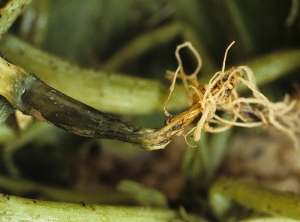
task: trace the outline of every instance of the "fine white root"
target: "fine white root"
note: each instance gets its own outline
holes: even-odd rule
[[[246,66],[238,66],[225,71],[225,64],[228,51],[234,43],[233,41],[226,50],[223,62],[222,70],[218,72],[210,79],[209,83],[203,85],[198,82],[197,77],[202,65],[201,58],[191,43],[187,42],[178,46],[175,53],[176,58],[178,62],[178,69],[174,72],[168,71],[167,74],[172,77],[172,84],[170,88],[170,92],[169,99],[174,89],[177,78],[181,79],[187,91],[189,100],[191,100],[191,107],[195,107],[199,103],[199,107],[197,115],[201,115],[200,119],[194,128],[186,134],[182,133],[185,137],[193,131],[194,141],[200,140],[202,130],[213,133],[220,132],[230,129],[232,126],[251,127],[257,127],[261,126],[274,128],[286,135],[292,140],[295,148],[300,149],[298,137],[300,133],[300,102],[297,100],[290,100],[288,95],[283,101],[274,103],[269,101],[267,97],[260,92],[257,86],[254,74],[250,68]],[[195,71],[191,74],[185,74],[179,52],[181,49],[186,47],[191,50],[197,59],[198,65]],[[239,84],[245,85],[252,93],[252,96],[247,98],[240,96],[238,92]],[[166,110],[166,104],[164,108],[166,116],[171,116]],[[195,112],[195,109],[190,108],[191,111]],[[184,114],[180,116],[184,119]],[[185,111],[187,116],[189,112]]]

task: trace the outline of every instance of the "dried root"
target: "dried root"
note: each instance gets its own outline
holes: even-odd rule
[[[216,73],[210,80],[208,84],[202,85],[197,80],[197,75],[201,67],[201,59],[197,52],[189,42],[177,46],[175,55],[179,64],[176,72],[170,72],[166,73],[173,79],[170,89],[170,97],[175,86],[176,78],[181,79],[187,90],[188,97],[191,101],[191,109],[173,118],[166,110],[166,104],[164,108],[167,119],[167,125],[181,118],[185,120],[187,115],[192,116],[194,120],[197,115],[201,114],[201,118],[193,129],[186,134],[181,131],[180,135],[186,136],[192,132],[195,141],[200,141],[202,130],[213,133],[220,132],[227,130],[233,126],[250,127],[255,127],[262,126],[275,128],[282,133],[290,137],[294,144],[295,148],[299,149],[300,145],[297,137],[300,133],[300,112],[298,111],[300,107],[300,102],[296,100],[291,101],[287,95],[282,102],[272,103],[259,90],[256,83],[254,74],[249,67],[245,66],[234,67],[226,71],[225,68],[226,57],[229,49],[234,43],[230,44],[225,53],[222,70]],[[188,47],[194,54],[198,62],[195,72],[189,75],[184,72],[179,52],[183,47]],[[252,93],[252,96],[247,98],[241,97],[238,92],[238,86],[241,84],[245,85]]]

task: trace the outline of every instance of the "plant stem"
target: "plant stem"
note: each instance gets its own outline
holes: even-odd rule
[[[19,39],[11,35],[5,35],[0,43],[0,51],[2,52],[16,64],[33,73],[34,73],[46,83],[57,90],[62,92],[67,95],[86,104],[102,111],[107,112],[126,115],[147,114],[162,110],[169,93],[169,90],[157,81],[128,76],[123,74],[107,72],[81,68],[62,59],[44,52]],[[185,90],[182,86],[176,87],[168,104],[171,110],[179,110],[187,107]]]
[[[0,8],[0,13],[1,17],[0,22],[0,39],[1,39],[3,34],[7,31],[17,18],[23,11],[28,4],[31,3],[32,0],[9,0],[3,8]]]
[[[210,201],[213,209],[215,209],[218,216],[222,218],[222,215],[226,214],[227,209],[222,207],[225,206],[216,200],[220,200],[220,197],[230,200],[232,200],[246,207],[251,208],[257,211],[273,215],[291,217],[289,218],[300,219],[300,196],[292,193],[273,190],[256,184],[250,183],[240,180],[235,179],[223,178],[214,183],[210,190]]]
[[[78,221],[82,222],[87,221],[156,221],[170,221],[179,217],[178,213],[170,210],[162,209],[156,209],[141,207],[106,206],[94,205],[89,205],[82,202],[78,204],[54,202],[35,200],[18,197],[2,194],[0,194],[0,220],[5,221],[11,220],[16,221]]]

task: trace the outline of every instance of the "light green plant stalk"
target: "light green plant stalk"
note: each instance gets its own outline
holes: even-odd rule
[[[282,216],[300,220],[300,196],[292,193],[273,190],[256,184],[246,182],[242,180],[224,178],[220,179],[211,186],[210,191],[209,198],[211,207],[217,217],[224,218],[228,212],[231,206],[232,200],[246,207],[251,208],[259,212],[277,216]]]
[[[266,222],[299,222],[299,220],[297,220],[285,217],[266,217],[260,216],[262,217],[247,218],[249,219],[240,220],[240,222],[263,222],[261,221]]]
[[[2,38],[3,34],[7,31],[17,18],[25,9],[28,4],[31,3],[32,0],[9,0],[4,7],[0,9],[0,13],[1,17],[0,22],[0,39]]]
[[[23,67],[27,70],[36,74],[46,83],[56,89],[75,99],[102,111],[125,115],[146,114],[158,111],[162,111],[163,106],[170,91],[160,83],[158,81],[133,77],[118,73],[112,73],[81,68],[62,59],[44,52],[17,38],[11,35],[6,35],[0,43],[0,50],[15,63]],[[187,106],[184,87],[177,87],[174,93],[174,97],[170,100],[168,105],[171,110],[178,110]]]
[[[206,220],[199,217],[191,216],[187,216],[184,218],[180,213],[165,209],[159,209],[144,207],[135,207],[113,206],[90,205],[82,202],[78,204],[43,201],[23,198],[2,194],[0,194],[0,219],[3,221],[57,221],[57,222],[62,221],[86,222],[95,221],[143,221],[147,222],[154,221],[152,222],[165,221],[181,221],[181,219],[185,219],[187,221],[197,221],[201,222]]]

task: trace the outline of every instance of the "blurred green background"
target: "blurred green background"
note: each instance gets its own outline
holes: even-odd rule
[[[298,49],[300,44],[300,28],[299,1],[247,0],[208,1],[200,0],[130,0],[124,1],[108,0],[36,0],[11,28],[10,32],[43,50],[51,53],[84,67],[103,70],[108,73],[112,71],[159,81],[169,88],[170,83],[165,77],[166,70],[174,70],[178,67],[174,54],[176,46],[185,41],[191,41],[197,48],[203,60],[203,68],[200,73],[200,78],[208,79],[217,71],[221,69],[225,50],[232,41],[236,42],[229,52],[226,67],[250,64],[264,66],[258,62],[262,56],[276,54],[269,64],[281,62],[281,56],[275,52],[290,49]],[[7,122],[16,135],[13,139],[2,143],[0,171],[2,175],[17,181],[25,180],[50,186],[81,189],[89,191],[113,188],[123,179],[134,180],[165,193],[165,190],[142,179],[143,173],[152,176],[162,171],[143,171],[136,169],[146,165],[150,168],[166,167],[166,174],[180,175],[175,197],[167,195],[170,206],[177,207],[182,205],[192,212],[212,218],[207,202],[207,190],[212,179],[217,177],[217,173],[227,146],[235,133],[222,136],[208,135],[199,146],[217,146],[219,139],[224,145],[213,167],[202,156],[215,154],[199,154],[199,150],[191,150],[182,142],[175,142],[166,148],[172,151],[154,151],[160,153],[154,154],[120,142],[81,138],[50,126],[35,123],[23,132],[16,129],[14,120],[11,116]],[[286,64],[294,67],[289,72],[281,73],[260,86],[263,92],[273,100],[280,100],[285,93],[295,93],[298,89],[300,58],[298,64]],[[163,124],[164,114],[159,112],[148,115],[117,116],[138,126],[158,127]],[[126,55],[129,59],[115,67],[107,65],[111,59],[117,57],[124,47],[135,42],[141,36],[150,36],[141,46],[131,50],[135,53]],[[11,190],[4,184],[0,184],[1,190],[18,195],[40,197],[47,196],[45,189],[34,190],[34,185],[24,191],[20,188]],[[187,72],[192,72],[196,65],[187,52],[183,52],[184,64]],[[151,38],[151,33],[167,27],[174,27],[169,31]],[[171,159],[177,149],[181,149],[179,158]],[[187,174],[196,168],[200,170],[191,175]],[[93,178],[83,178],[84,173]],[[97,166],[98,161],[102,161],[103,165]],[[165,158],[159,162],[160,154]],[[155,181],[161,180],[155,177]]]

